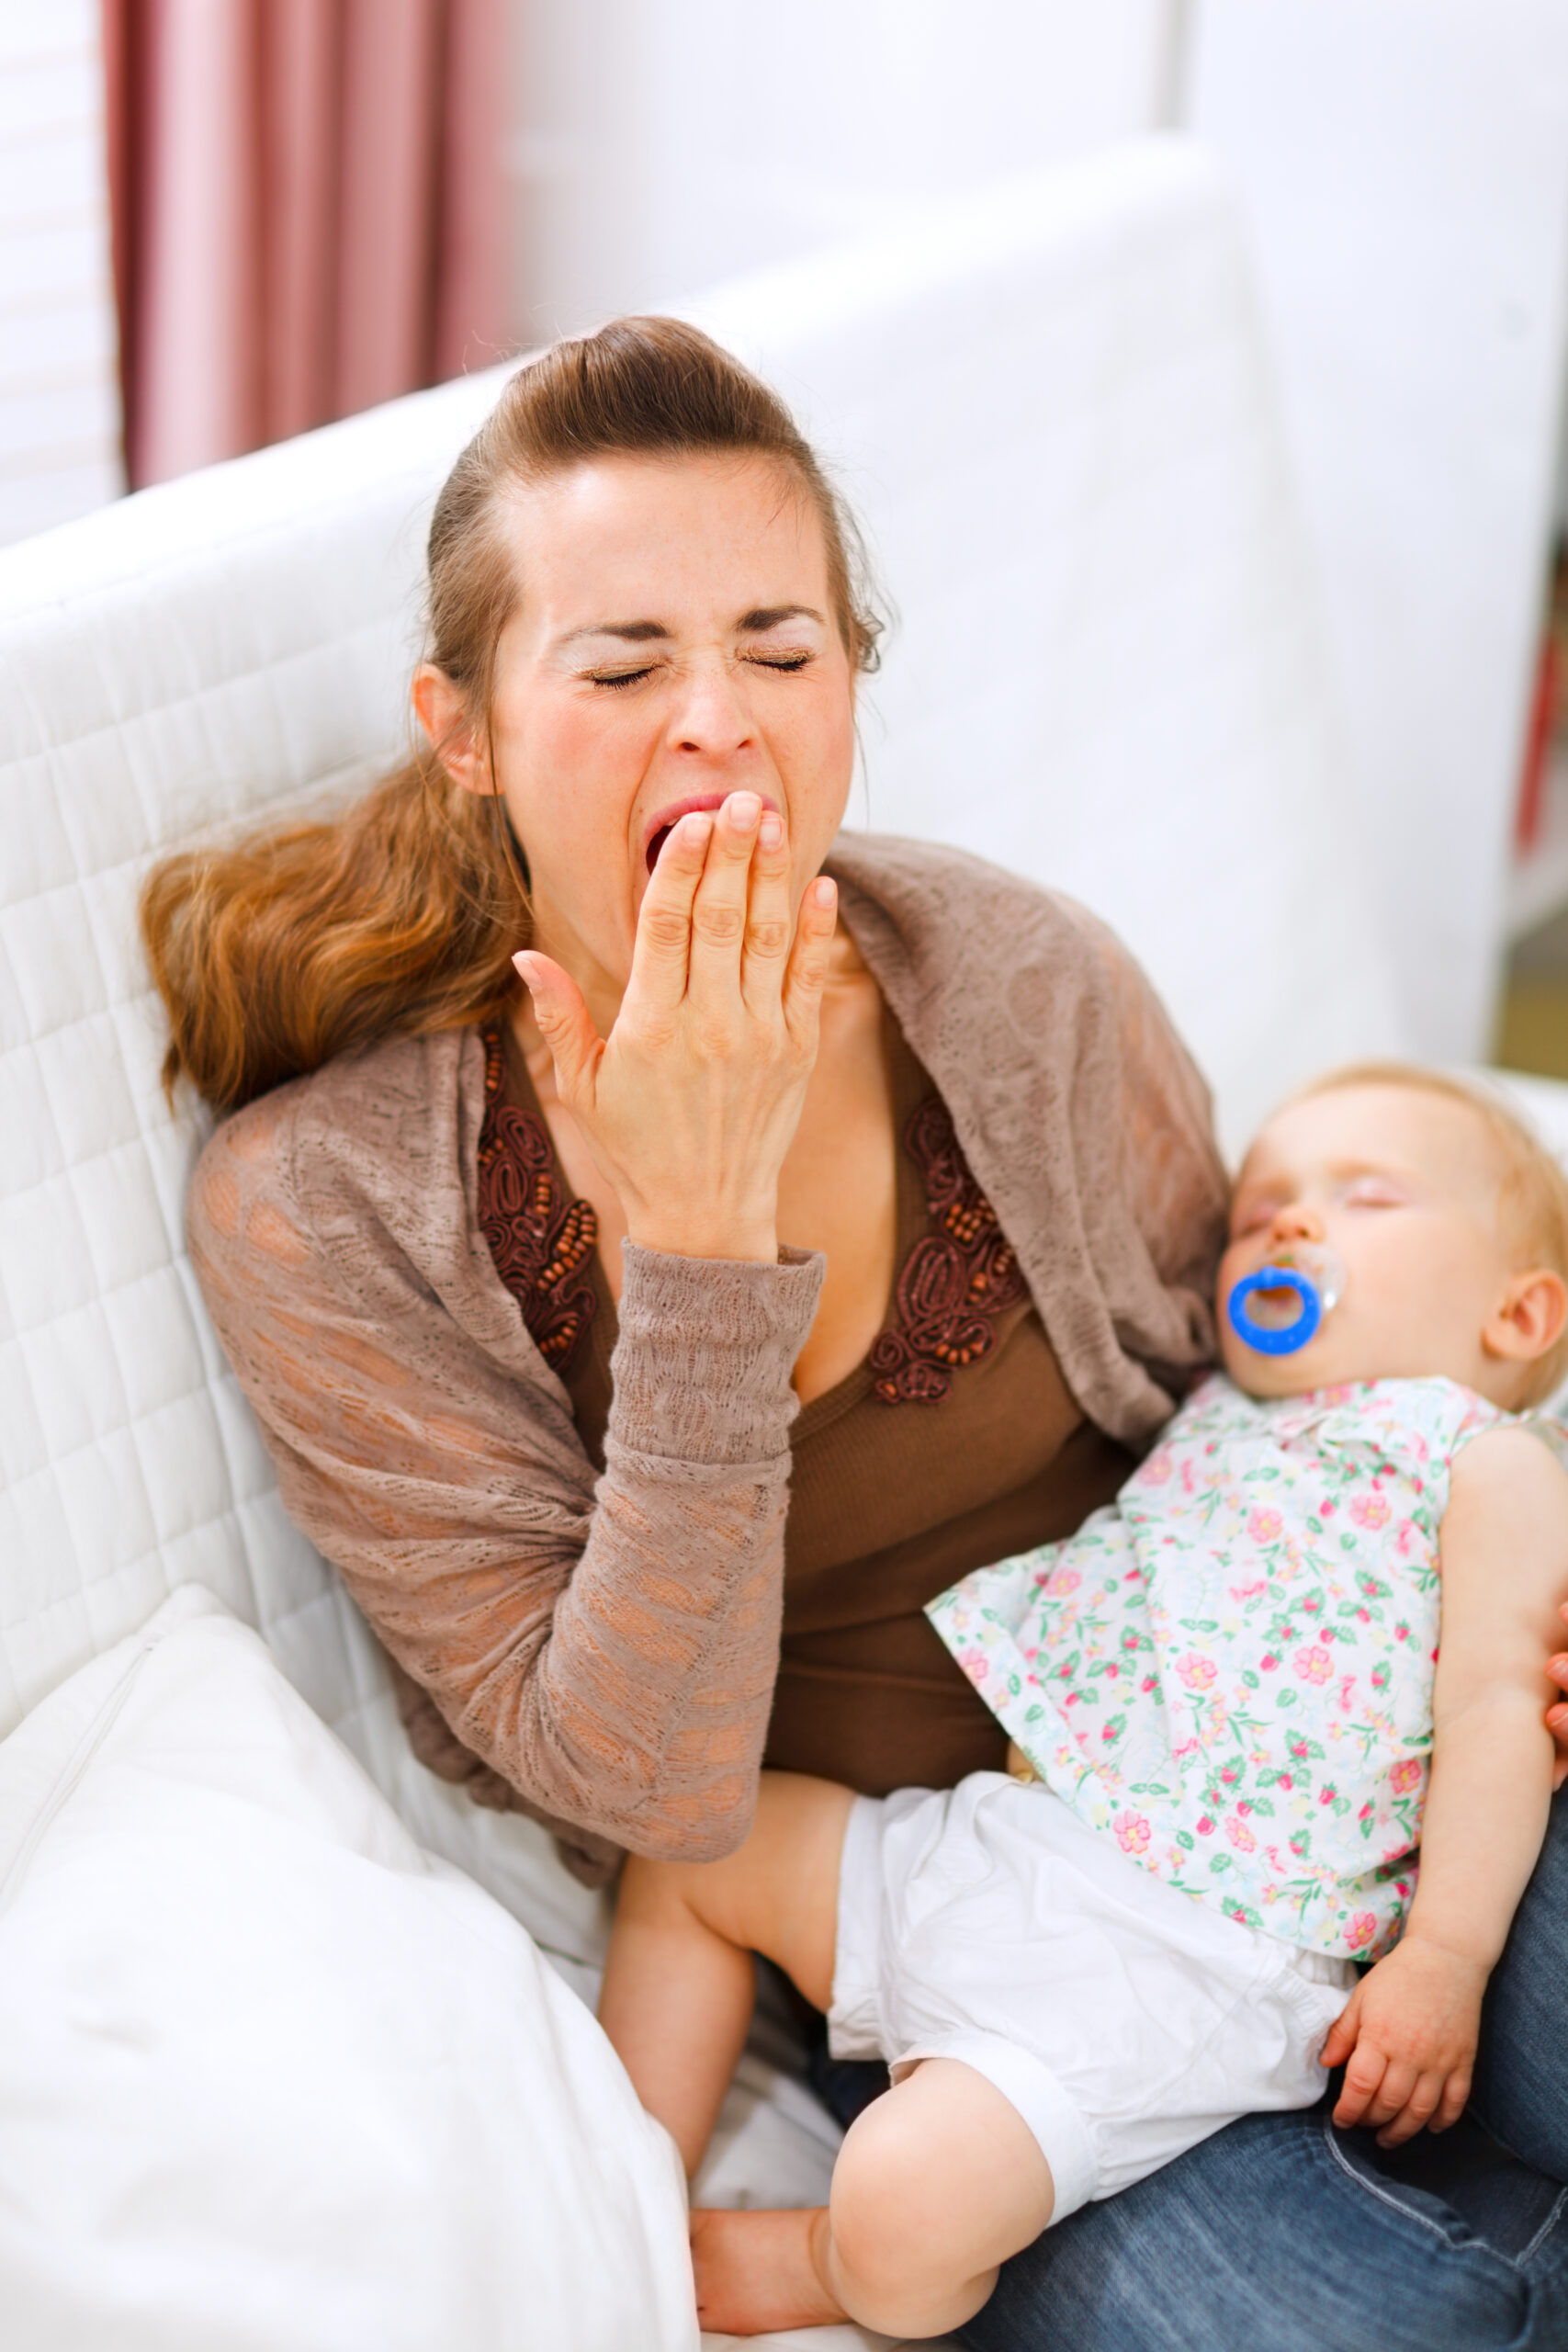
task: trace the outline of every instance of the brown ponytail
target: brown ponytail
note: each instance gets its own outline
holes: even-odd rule
[[[424,1034],[470,1025],[494,1014],[514,987],[510,956],[529,936],[525,880],[500,800],[477,797],[451,782],[434,752],[427,746],[337,820],[272,830],[231,847],[178,854],[153,869],[141,895],[141,936],[171,1025],[164,1084],[185,1076],[215,1109],[230,1111],[284,1080],[389,1033]],[[455,683],[481,727],[488,713],[496,646],[520,591],[514,565],[492,518],[501,490],[600,456],[729,453],[774,458],[793,473],[822,520],[838,625],[854,667],[874,668],[880,625],[868,601],[859,536],[778,397],[698,330],[669,318],[630,318],[553,347],[512,378],[492,413],[459,458],[436,502],[428,544],[428,659]]]

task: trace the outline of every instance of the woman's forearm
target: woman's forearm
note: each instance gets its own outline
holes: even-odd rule
[[[209,1144],[190,1198],[191,1253],[220,1339],[265,1432],[288,1513],[335,1566],[389,1654],[431,1697],[457,1737],[544,1815],[648,1852],[720,1853],[745,1835],[775,1673],[794,1399],[789,1374],[815,1313],[823,1264],[816,1258],[769,1266],[685,1261],[629,1249],[606,1469],[595,1492],[563,1403],[475,1341],[394,1259],[384,1283],[369,1259],[347,1274],[242,1115]]]
[[[473,1693],[464,1715],[511,1778],[522,1770],[546,1803],[637,1851],[713,1860],[740,1841],[750,1825],[778,1658],[791,1426],[796,1408],[789,1376],[815,1309],[823,1261],[797,1253],[773,1268],[671,1258],[627,1245],[606,1456],[586,1544],[559,1599],[531,1676],[507,1663]]]

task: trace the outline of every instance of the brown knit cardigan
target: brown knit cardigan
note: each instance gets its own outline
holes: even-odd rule
[[[787,1251],[776,1266],[695,1261],[626,1247],[605,1468],[596,1484],[558,1378],[539,1355],[477,1222],[476,1149],[484,1107],[483,1050],[475,1031],[381,1042],[258,1100],[220,1125],[199,1161],[187,1210],[191,1255],[217,1329],[267,1439],[288,1509],[344,1578],[396,1664],[440,1713],[449,1753],[423,1752],[487,1801],[514,1803],[558,1829],[581,1873],[604,1876],[619,1849],[705,1860],[732,1849],[749,1827],[777,1660],[795,1361],[816,1312],[821,1258]],[[912,842],[845,834],[831,857],[846,923],[905,1035],[950,1109],[964,1152],[1014,1247],[1066,1381],[1089,1417],[1118,1439],[1146,1440],[1213,1348],[1209,1299],[1225,1197],[1205,1090],[1145,979],[1111,934],[1080,908],[958,852]]]

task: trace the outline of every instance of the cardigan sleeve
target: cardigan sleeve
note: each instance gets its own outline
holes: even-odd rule
[[[192,1261],[225,1351],[260,1422],[290,1515],[335,1566],[397,1665],[431,1694],[451,1732],[551,1825],[648,1855],[714,1860],[739,1844],[750,1826],[777,1661],[795,1362],[815,1315],[824,1261],[789,1252],[774,1266],[680,1259],[627,1246],[605,1470],[592,1492],[561,1467],[570,1421],[547,1393],[507,1372],[461,1330],[407,1263],[368,1299],[314,1227],[290,1181],[287,1117],[263,1101],[220,1127],[200,1160],[186,1213]]]

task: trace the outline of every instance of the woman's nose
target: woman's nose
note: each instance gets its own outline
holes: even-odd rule
[[[727,662],[704,662],[688,673],[684,690],[671,718],[673,746],[682,752],[724,759],[749,746],[755,732],[748,698]]]

